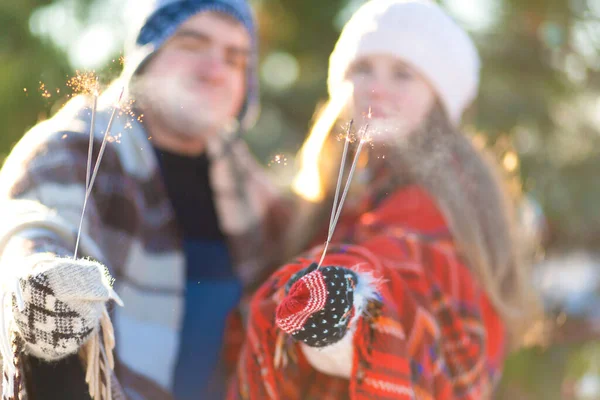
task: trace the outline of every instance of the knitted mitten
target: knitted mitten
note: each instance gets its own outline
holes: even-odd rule
[[[90,395],[100,398],[107,388],[98,388],[101,380],[99,374],[110,376],[109,368],[113,368],[112,350],[114,346],[114,335],[105,304],[111,299],[122,305],[121,301],[112,288],[112,279],[106,268],[97,262],[81,259],[60,258],[50,254],[38,254],[27,258],[27,264],[17,283],[11,285],[4,282],[3,295],[14,295],[12,303],[12,315],[2,315],[0,319],[2,324],[0,335],[5,338],[14,330],[24,341],[24,351],[46,361],[57,360],[82,350],[82,355],[88,366],[86,380],[90,386]],[[6,344],[8,340],[1,340],[5,369],[10,369],[10,352]]]
[[[276,323],[280,329],[289,334],[295,339],[302,342],[311,347],[323,347],[334,344],[343,338],[348,329],[350,321],[355,314],[354,299],[354,290],[358,282],[358,277],[355,272],[345,268],[332,266],[327,266],[317,269],[316,263],[295,274],[286,285],[286,296],[276,309]]]
[[[308,361],[315,369],[323,373],[349,379],[353,362],[353,340],[358,320],[366,313],[369,304],[381,304],[378,289],[379,282],[369,272],[360,272],[337,266],[324,266],[317,269],[317,264],[313,264],[297,273],[286,283],[284,300],[277,306],[275,319],[276,325],[284,332],[300,343],[300,347]],[[278,350],[276,354],[276,360],[282,352]]]

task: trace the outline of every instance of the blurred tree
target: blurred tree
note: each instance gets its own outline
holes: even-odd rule
[[[0,2],[0,24],[2,31],[0,38],[0,78],[3,83],[0,87],[0,117],[4,124],[3,134],[0,138],[0,164],[12,147],[25,131],[40,121],[49,117],[72,95],[72,91],[66,86],[67,80],[76,73],[69,61],[68,55],[55,39],[44,31],[34,32],[40,29],[39,10],[56,9],[55,18],[63,21],[55,21],[64,31],[63,38],[71,32],[66,29],[76,22],[83,23],[92,19],[91,10],[92,0],[26,0],[18,2]],[[104,75],[117,74],[109,61],[102,70]],[[70,11],[77,20],[70,20],[66,11]],[[67,41],[74,38],[66,36]]]
[[[39,89],[41,80],[48,86],[55,87],[64,80],[65,75],[69,72],[69,67],[63,54],[57,51],[49,40],[41,40],[30,33],[29,24],[29,18],[34,9],[49,2],[42,0],[25,0],[21,2],[1,2],[0,7],[0,24],[3,28],[0,38],[0,76],[3,83],[0,87],[0,117],[5,125],[3,134],[0,138],[0,157],[5,156],[16,140],[20,138],[26,129],[34,125],[37,120],[46,116],[50,105],[47,97],[42,96]]]
[[[600,159],[597,145],[599,141],[597,100],[598,84],[598,53],[595,46],[600,33],[599,10],[595,2],[582,0],[534,0],[528,1],[504,0],[498,22],[490,31],[475,33],[484,62],[482,86],[476,109],[475,125],[493,139],[505,133],[511,136],[520,154],[522,179],[525,190],[531,192],[542,204],[551,225],[551,246],[564,249],[580,246],[597,247],[599,243],[600,209],[596,206],[600,188],[596,183],[595,172],[600,165]]]

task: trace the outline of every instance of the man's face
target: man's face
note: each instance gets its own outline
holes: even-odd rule
[[[178,134],[190,137],[211,134],[221,129],[238,116],[244,101],[246,89],[246,71],[250,55],[251,40],[249,34],[243,25],[230,17],[212,12],[202,12],[192,17],[181,25],[171,39],[167,41],[153,57],[133,84],[133,92],[145,113],[153,113],[154,118],[159,119],[162,125]]]

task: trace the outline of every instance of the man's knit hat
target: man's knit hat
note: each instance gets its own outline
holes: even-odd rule
[[[462,29],[437,5],[431,1],[423,0],[371,0],[361,6],[345,26],[330,57],[328,80],[329,96],[337,91],[345,79],[349,66],[360,57],[376,54],[388,54],[398,57],[416,69],[426,78],[436,91],[451,121],[458,124],[464,111],[477,95],[479,80],[480,61],[476,47],[466,32]]]
[[[125,62],[123,75],[128,81],[176,31],[186,20],[198,13],[206,11],[215,11],[230,15],[239,21],[247,30],[251,38],[252,46],[251,57],[246,74],[246,99],[238,119],[243,128],[249,128],[254,124],[258,116],[259,106],[259,94],[257,68],[257,38],[252,11],[246,0],[149,0],[146,7],[139,9],[138,20],[129,36],[125,49]]]
[[[283,331],[289,334],[295,339],[313,347],[324,347],[334,344],[343,338],[356,311],[354,305],[354,294],[358,279],[356,273],[348,269],[334,266],[325,266],[317,269],[317,263],[296,273],[286,285],[285,297],[276,310],[276,324]]]

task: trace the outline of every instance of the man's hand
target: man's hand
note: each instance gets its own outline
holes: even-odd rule
[[[98,328],[105,304],[108,300],[113,299],[119,304],[124,305],[112,288],[112,279],[107,268],[97,262],[81,259],[60,258],[50,254],[38,254],[26,258],[26,273],[18,278],[20,293],[16,293],[12,308],[18,332],[25,341],[25,349],[29,354],[48,361],[60,359],[70,354],[74,354]]]

